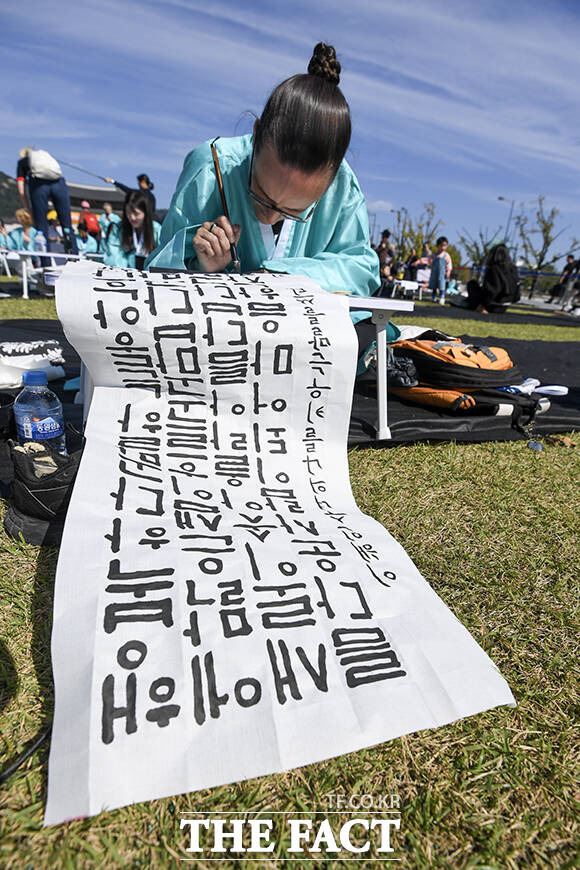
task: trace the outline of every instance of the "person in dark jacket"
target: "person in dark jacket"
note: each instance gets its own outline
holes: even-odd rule
[[[566,289],[566,285],[571,276],[577,268],[574,257],[571,253],[567,257],[567,261],[559,281],[553,286],[549,303],[553,303],[555,299],[562,297]]]
[[[153,193],[154,184],[145,173],[141,173],[137,177],[139,191],[146,194],[149,198],[151,203],[151,209],[153,215],[156,209],[156,199]],[[110,177],[105,177],[105,181],[113,185],[127,194],[134,189]]]
[[[487,256],[485,273],[482,286],[475,280],[469,281],[467,286],[468,296],[468,307],[472,310],[476,310],[482,313],[494,313],[503,312],[507,304],[517,302],[520,296],[517,270],[511,259],[507,246],[502,243],[492,247]]]

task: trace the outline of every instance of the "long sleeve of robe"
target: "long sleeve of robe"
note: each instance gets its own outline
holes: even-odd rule
[[[308,223],[285,221],[280,238],[286,237],[285,247],[275,246],[271,228],[259,224],[247,191],[252,149],[252,137],[248,135],[231,139],[218,139],[217,146],[231,222],[243,226],[237,249],[243,272],[262,270],[308,276],[326,290],[347,292],[354,295],[371,295],[380,285],[378,257],[369,244],[368,220],[365,201],[355,176],[346,161],[342,162],[334,180],[319,202]],[[162,227],[159,245],[146,261],[146,268],[155,267],[195,271],[198,267],[193,246],[193,238],[202,222],[216,220],[223,212],[209,144],[207,142],[187,155],[168,213]],[[369,316],[367,312],[353,312],[354,322]]]

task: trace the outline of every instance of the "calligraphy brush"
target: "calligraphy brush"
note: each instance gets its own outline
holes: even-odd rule
[[[217,151],[215,144],[216,139],[215,138],[211,144],[211,150],[221,199],[223,212],[228,221],[230,220],[229,212],[225,195],[222,176]],[[237,252],[236,245],[231,242],[230,247],[233,269],[237,274],[241,274],[241,267]]]

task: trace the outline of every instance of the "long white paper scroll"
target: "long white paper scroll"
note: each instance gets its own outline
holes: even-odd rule
[[[357,346],[345,299],[324,292],[307,279],[276,275],[224,276],[142,273],[80,263],[67,266],[57,289],[58,309],[68,337],[86,363],[96,386],[88,422],[86,446],[69,511],[57,573],[52,651],[56,688],[56,709],[50,758],[46,825],[124,805],[289,769],[446,723],[514,700],[497,668],[423,579],[398,543],[377,522],[359,512],[349,488],[346,441]]]

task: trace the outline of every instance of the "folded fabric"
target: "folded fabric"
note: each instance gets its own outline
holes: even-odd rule
[[[534,392],[541,395],[552,396],[565,396],[568,394],[569,388],[563,385],[546,385],[535,388]]]
[[[8,390],[17,389],[22,386],[22,375],[26,370],[44,371],[49,381],[60,379],[65,377],[65,372],[61,365],[54,365],[45,361],[43,364],[38,362],[22,367],[13,364],[7,365],[0,360],[0,390]]]
[[[501,387],[497,388],[503,391],[510,393],[519,393],[529,395],[533,393],[549,396],[566,396],[568,393],[568,387],[563,385],[545,385],[541,386],[540,380],[533,378],[527,378],[520,384]]]
[[[63,386],[63,391],[76,391],[80,390],[81,384],[81,379],[79,375],[78,377],[72,378],[66,380]]]
[[[532,378],[526,378],[521,384],[498,387],[501,391],[516,394],[524,394],[529,395],[533,392],[538,390],[535,389],[541,384],[539,380]]]
[[[0,364],[25,370],[33,370],[42,369],[48,364],[60,366],[65,362],[61,345],[57,340],[37,340],[28,342],[0,342]]]

